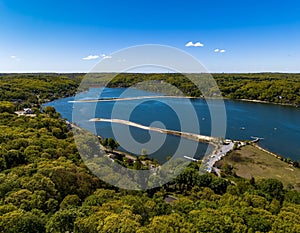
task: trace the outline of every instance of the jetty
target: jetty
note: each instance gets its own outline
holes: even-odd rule
[[[146,99],[184,99],[195,99],[200,97],[181,96],[170,96],[172,95],[166,96],[161,95],[159,96],[147,96],[129,97],[120,98],[118,97],[105,98],[93,99],[86,99],[70,101],[68,102],[73,103],[81,103],[81,102],[85,103],[102,102],[122,101],[128,101]]]
[[[199,142],[208,143],[215,145],[216,145],[219,140],[219,138],[197,134],[172,130],[165,129],[154,127],[147,126],[143,125],[133,122],[125,120],[119,119],[114,119],[98,118],[94,118],[89,120],[89,121],[96,122],[103,122],[116,123],[130,126],[142,129],[156,132],[160,133],[173,135],[181,137]]]
[[[254,140],[250,141],[253,143],[257,143],[259,141],[264,139],[265,138],[256,137],[252,136],[250,137]]]
[[[88,121],[95,122],[106,122],[127,125],[138,128],[151,131],[178,136],[178,137],[182,137],[187,139],[205,143],[212,145],[214,149],[212,153],[203,157],[200,172],[204,171],[211,172],[213,167],[215,163],[228,153],[228,152],[232,150],[235,142],[229,139],[225,140],[221,140],[220,138],[191,133],[165,129],[154,127],[147,126],[143,125],[133,122],[125,120],[119,119],[94,118],[93,118]],[[188,156],[182,156],[186,159],[196,162],[200,161]]]
[[[187,156],[182,156],[185,158],[194,162],[196,162],[200,161],[200,160]]]

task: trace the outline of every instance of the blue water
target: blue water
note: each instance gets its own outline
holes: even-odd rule
[[[88,122],[89,119],[97,117],[125,119],[127,110],[131,109],[127,120],[142,124],[147,126],[156,121],[155,126],[170,129],[195,133],[200,133],[204,135],[210,135],[211,125],[211,119],[208,107],[205,100],[199,99],[190,100],[186,99],[150,99],[112,102],[84,103],[73,103],[74,97],[59,99],[46,104],[46,106],[53,106],[65,118],[72,122],[72,114],[73,106],[80,109],[83,114],[77,124],[92,131],[94,126],[97,134],[103,137],[111,137],[115,138],[115,135],[122,135],[128,129],[132,138],[138,143],[136,144],[126,143],[126,140],[122,143],[120,149],[136,154],[140,154],[142,149],[146,149],[150,156],[160,161],[165,161],[167,156],[172,156],[179,147],[179,154],[200,158],[204,155],[207,149],[207,145],[183,139],[170,135],[163,135],[167,138],[162,139],[160,134],[118,124],[113,124],[115,131],[113,132],[111,123],[100,122],[94,123]],[[273,152],[295,160],[300,160],[300,109],[294,107],[238,101],[229,100],[225,100],[226,113],[227,117],[227,129],[225,137],[237,140],[250,140],[251,136],[255,136],[265,138],[259,142],[260,146]],[[76,99],[86,99],[118,97],[124,93],[124,88],[105,89],[93,88],[87,92],[81,93]],[[156,93],[145,92],[140,90],[130,89],[125,97],[157,95]],[[147,145],[154,137],[165,141],[155,149],[155,145]],[[195,110],[197,118],[196,122],[191,116],[189,119],[189,110],[188,106],[190,102]],[[182,117],[178,116],[178,109],[183,112],[185,126],[183,130],[180,120]],[[182,147],[178,146],[181,139],[183,142]],[[117,111],[112,115],[113,109]],[[207,153],[211,150],[209,146]],[[101,96],[98,95],[101,90]],[[94,107],[95,111],[91,111]]]

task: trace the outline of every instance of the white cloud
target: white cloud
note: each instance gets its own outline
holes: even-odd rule
[[[109,59],[113,57],[105,54],[103,54],[101,55],[102,59]]]
[[[11,59],[15,61],[20,61],[21,59],[14,55],[13,55],[9,57],[11,58]]]
[[[202,47],[205,45],[199,42],[194,43],[191,41],[185,44],[186,47]]]
[[[94,60],[99,58],[99,56],[97,55],[90,55],[81,59],[84,60]]]
[[[189,47],[193,46],[193,42],[189,42],[184,46]]]
[[[213,51],[216,53],[225,53],[227,51],[224,49],[218,49],[218,48]]]
[[[203,47],[205,45],[199,42],[196,42],[194,45],[194,47]]]

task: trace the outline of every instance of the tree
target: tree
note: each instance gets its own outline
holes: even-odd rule
[[[175,211],[176,209],[176,212],[187,214],[194,209],[194,202],[191,200],[187,198],[181,198],[179,199],[175,201],[174,200],[173,207]]]
[[[51,116],[53,116],[56,112],[55,108],[51,106],[48,106],[44,108],[44,113],[49,114]]]
[[[74,223],[77,217],[82,215],[81,214],[80,211],[79,211],[75,209],[63,209],[65,210],[60,210],[56,212],[55,213],[49,220],[46,225],[46,232],[51,233],[71,232],[73,232],[74,228]]]
[[[295,190],[289,190],[287,193],[286,191],[285,198],[284,197],[285,201],[292,203],[299,204],[300,204],[300,192],[299,192]]]
[[[20,189],[20,190],[13,192],[9,193],[11,194],[5,198],[5,199],[7,203],[11,203],[15,205],[16,206],[21,207],[27,209],[29,209],[29,201],[30,197],[32,194],[33,193],[26,189]]]
[[[249,229],[250,228],[255,232],[268,232],[271,230],[273,222],[274,222],[274,216],[269,212],[265,210],[251,207],[245,207],[241,209],[241,216],[245,221],[245,222]]]
[[[98,230],[97,230],[99,223],[99,221],[103,221],[104,219],[112,214],[113,213],[109,211],[97,210],[96,212],[91,214],[87,216],[84,216],[77,218],[74,224],[74,232],[79,233],[98,233]]]
[[[137,170],[140,170],[143,166],[142,162],[138,159],[134,162],[133,169]]]
[[[199,171],[191,167],[188,167],[176,178],[175,183],[176,184],[178,185],[180,190],[183,190],[185,187],[187,190],[191,190],[193,186],[194,186],[198,183],[201,178]]]
[[[100,206],[109,200],[111,200],[115,197],[117,196],[117,195],[114,190],[98,189],[94,192],[94,193],[86,198],[83,203],[83,206]]]
[[[231,170],[233,170],[233,166],[227,163],[223,163],[225,164],[222,164],[221,171],[222,169],[222,175],[226,176],[224,177],[228,176],[233,175],[233,171]]]
[[[25,162],[25,157],[23,152],[19,150],[11,149],[13,150],[9,150],[5,155],[4,153],[4,157],[7,168],[10,168],[18,165],[26,163]]]
[[[27,212],[24,211],[19,209],[11,212],[9,212],[1,216],[0,217],[0,232],[11,233],[16,233],[14,232],[23,233],[44,233],[45,231],[44,223],[43,218],[45,218],[45,215],[40,212],[39,213]]]
[[[147,151],[144,147],[141,151],[141,156],[147,156]]]
[[[260,208],[265,209],[266,205],[267,207],[268,202],[264,197],[256,195],[246,193],[243,197],[243,201],[245,201],[248,205],[253,207],[256,208]]]
[[[6,101],[0,101],[0,113],[4,113],[5,112],[10,113],[14,113],[15,106],[12,102]]]
[[[141,218],[141,216],[133,214],[130,210],[124,210],[119,214],[113,213],[106,217],[103,221],[99,221],[99,225],[98,225],[97,229],[99,233],[113,233],[117,232],[128,233],[137,232],[140,226],[139,222]]]
[[[106,147],[111,149],[112,150],[113,150],[119,147],[119,145],[117,141],[116,141],[112,138],[106,138],[102,140],[101,139],[101,144]]]
[[[55,184],[49,177],[45,176],[40,173],[36,173],[31,176],[33,177],[23,177],[20,179],[20,183],[21,183],[23,188],[30,190],[32,192],[34,192],[38,190],[42,190],[46,192],[47,193],[47,197],[55,197],[55,196],[57,192],[55,185]]]
[[[60,207],[61,209],[74,208],[78,206],[80,206],[81,202],[80,198],[76,195],[67,195],[63,200],[60,205]]]
[[[3,158],[0,154],[0,171],[2,171],[6,169],[7,167],[6,163],[5,158]],[[1,151],[0,153],[1,155]]]
[[[272,228],[273,232],[292,233],[296,233],[300,232],[300,224],[299,215],[297,215],[297,214],[285,211],[281,211],[276,217],[272,225]]]
[[[208,173],[201,175],[198,180],[197,183],[198,186],[201,187],[209,187],[210,183],[211,185],[212,180],[212,176]]]
[[[228,232],[232,232],[232,226],[229,220],[229,216],[223,214],[220,210],[216,210],[208,208],[205,208],[201,210],[194,210],[190,212],[189,217],[190,220],[197,230],[197,232],[218,232],[223,233]]]
[[[225,193],[227,189],[228,183],[225,179],[221,178],[216,178],[211,182],[210,187],[216,194],[223,194]]]
[[[176,213],[173,213],[169,215],[156,216],[151,220],[150,224],[142,228],[141,228],[136,232],[141,233],[149,233],[153,232],[166,233],[178,233],[176,232],[183,233],[190,233],[197,232],[195,228],[191,223],[187,221],[187,219],[180,215]]]
[[[113,150],[118,148],[119,146],[119,145],[113,138],[109,138],[108,137],[107,146]]]
[[[258,184],[258,188],[269,200],[273,198],[280,200],[283,198],[283,183],[275,179],[263,179],[265,180],[261,180]]]

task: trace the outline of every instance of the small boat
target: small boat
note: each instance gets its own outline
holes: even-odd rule
[[[246,128],[245,127],[241,127],[240,130],[245,130]]]

